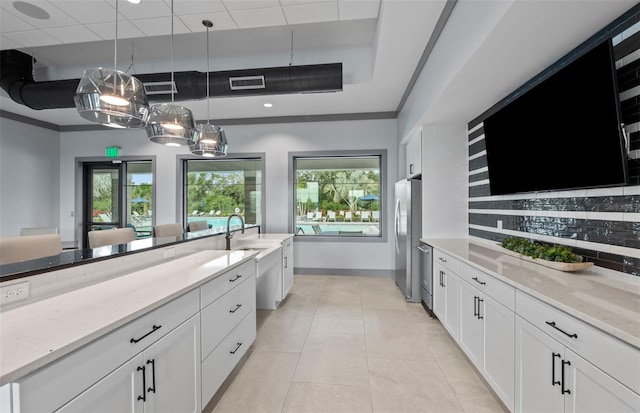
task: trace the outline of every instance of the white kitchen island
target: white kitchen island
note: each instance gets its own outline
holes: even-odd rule
[[[5,310],[0,313],[0,386],[0,412],[73,411],[131,411],[163,409],[200,412],[254,340],[256,331],[255,314],[255,257],[258,251],[244,250],[227,251],[205,250],[140,270],[131,272]],[[117,258],[110,261],[117,266]]]
[[[257,283],[256,292],[257,308],[273,310],[285,299],[293,283],[294,260],[293,241],[294,234],[281,233],[249,235],[238,240],[238,248],[257,248],[261,249],[256,258],[257,268]]]

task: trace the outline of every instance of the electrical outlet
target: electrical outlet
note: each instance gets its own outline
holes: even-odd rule
[[[164,259],[176,257],[175,256],[175,249],[174,247],[164,248]]]
[[[6,304],[17,301],[26,300],[29,296],[29,281],[18,283],[0,287],[0,304]]]

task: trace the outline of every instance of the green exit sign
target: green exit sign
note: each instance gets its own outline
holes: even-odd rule
[[[111,146],[113,147],[106,147],[105,150],[105,156],[111,158],[115,158],[118,156],[120,147],[116,146]]]

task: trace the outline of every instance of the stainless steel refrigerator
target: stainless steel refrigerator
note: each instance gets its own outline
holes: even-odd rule
[[[421,181],[416,179],[398,181],[395,185],[395,219],[394,223],[395,243],[395,281],[408,302],[421,302],[420,252],[417,247],[420,245],[421,229]]]

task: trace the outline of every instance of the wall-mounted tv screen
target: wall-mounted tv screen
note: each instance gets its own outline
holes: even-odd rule
[[[624,185],[628,179],[626,149],[622,133],[616,72],[611,40],[598,45],[580,57],[567,64],[484,120],[484,130],[491,195],[496,195],[539,191],[560,190]]]

